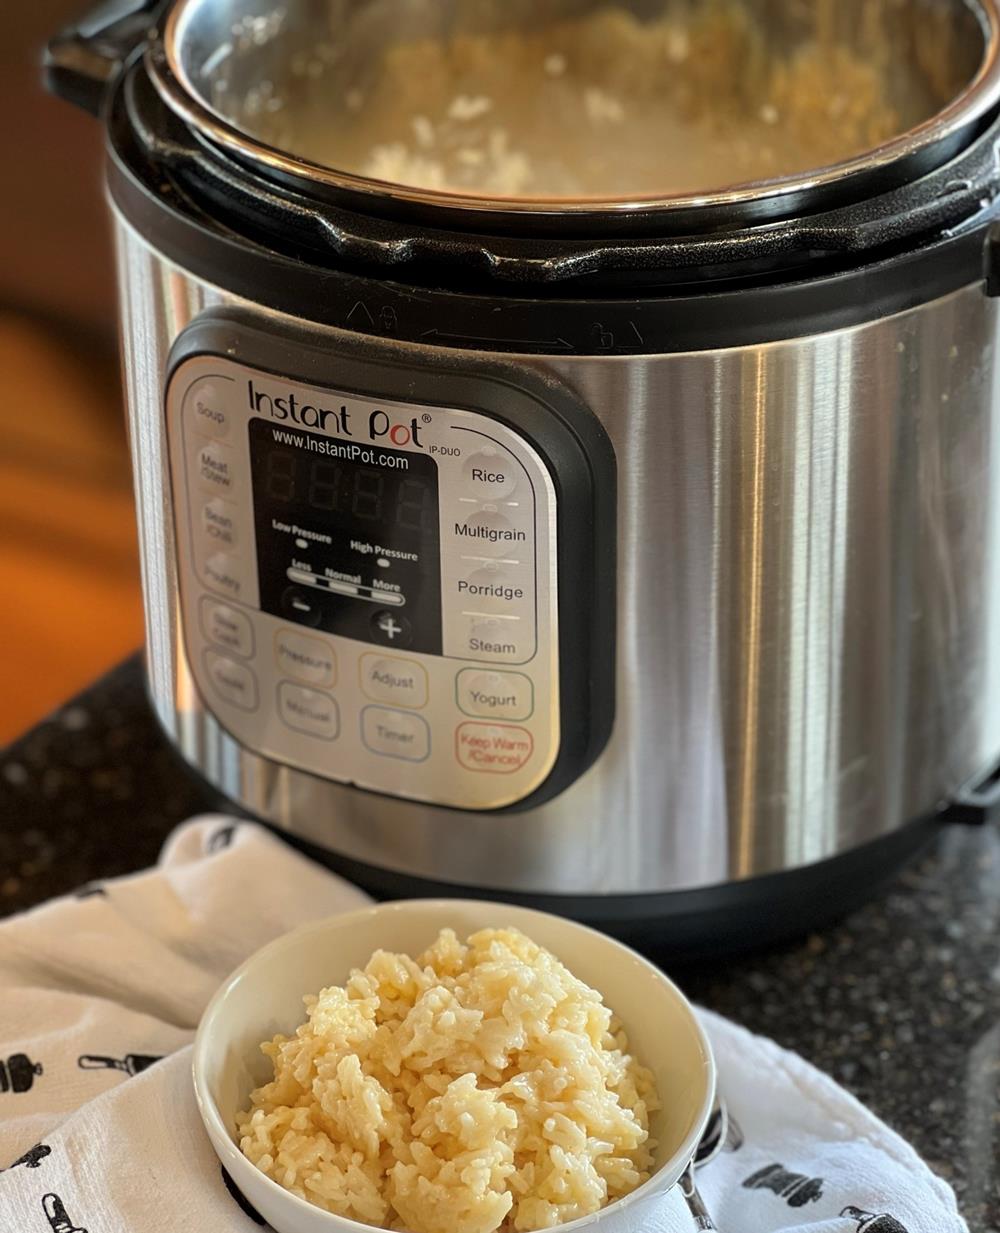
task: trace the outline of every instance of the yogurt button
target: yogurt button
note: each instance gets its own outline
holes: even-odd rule
[[[460,709],[468,715],[501,720],[524,720],[531,715],[534,707],[533,684],[530,678],[522,673],[467,669],[460,670],[456,679],[456,696]]]

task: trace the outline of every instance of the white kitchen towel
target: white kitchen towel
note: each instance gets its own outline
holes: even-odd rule
[[[202,1010],[222,978],[259,946],[300,923],[366,903],[363,893],[302,857],[259,826],[214,816],[187,823],[168,840],[157,868],[90,888],[0,924],[0,1168],[0,1232],[5,1233],[257,1233],[263,1222],[231,1188],[202,1129],[192,1093],[189,1046]],[[716,1051],[721,1086],[739,1129],[721,1155],[698,1174],[700,1188],[723,1233],[958,1233],[965,1228],[948,1185],[933,1176],[909,1146],[840,1088],[798,1057],[708,1012],[701,1012]],[[676,1192],[660,1202],[636,1206],[632,1233],[690,1233],[693,1225]]]

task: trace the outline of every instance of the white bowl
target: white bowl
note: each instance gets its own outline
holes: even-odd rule
[[[278,1033],[290,1034],[304,1020],[303,995],[345,981],[350,969],[364,966],[377,948],[417,955],[433,941],[441,928],[452,927],[461,939],[480,928],[514,926],[557,955],[576,976],[598,990],[623,1023],[636,1057],[654,1072],[663,1109],[655,1115],[651,1129],[659,1144],[654,1174],[644,1185],[599,1213],[558,1227],[565,1231],[600,1222],[604,1233],[629,1223],[621,1218],[627,1206],[663,1193],[676,1184],[692,1157],[712,1110],[716,1070],[708,1041],[684,996],[659,970],[622,944],[576,923],[552,915],[487,901],[416,900],[382,904],[312,923],[274,941],[251,957],[224,982],[205,1011],[194,1044],[193,1073],[199,1110],[215,1150],[236,1186],[278,1233],[371,1233],[371,1227],[331,1214],[285,1190],[248,1161],[239,1150],[235,1130],[236,1114],[247,1107],[251,1090],[271,1078],[271,1062],[260,1053],[259,1044]]]

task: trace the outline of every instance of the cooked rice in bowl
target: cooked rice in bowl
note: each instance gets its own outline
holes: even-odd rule
[[[516,930],[484,929],[462,942],[447,929],[418,959],[378,950],[363,970],[353,970],[344,988],[332,987],[304,999],[308,1017],[292,1037],[278,1036],[260,1047],[273,1063],[274,1079],[251,1094],[250,1108],[236,1118],[241,1150],[259,1169],[291,1192],[333,1213],[367,1224],[419,1233],[489,1233],[494,1229],[536,1231],[586,1216],[631,1192],[649,1177],[655,1145],[649,1134],[649,1115],[659,1107],[652,1075],[629,1054],[627,1037],[597,992],[572,975],[560,961]]]

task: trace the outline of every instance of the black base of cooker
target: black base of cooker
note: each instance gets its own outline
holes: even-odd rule
[[[700,889],[666,893],[596,896],[529,894],[471,887],[408,876],[347,859],[279,830],[282,837],[314,859],[336,871],[378,899],[449,897],[497,899],[574,918],[619,938],[659,959],[681,960],[716,957],[758,949],[801,936],[845,916],[866,902],[894,873],[925,849],[940,831],[943,815],[938,814],[833,858],[798,869]]]

